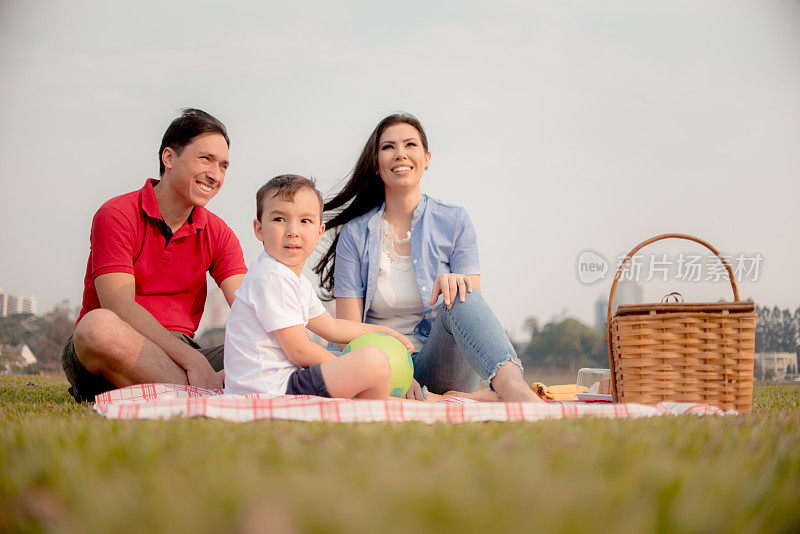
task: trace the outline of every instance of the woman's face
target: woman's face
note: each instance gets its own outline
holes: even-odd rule
[[[397,123],[385,129],[379,139],[377,160],[378,172],[387,189],[394,189],[399,190],[419,187],[423,172],[429,163],[431,155],[423,146],[420,134],[414,126],[404,123]]]

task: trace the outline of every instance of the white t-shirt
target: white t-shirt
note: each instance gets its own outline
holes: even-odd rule
[[[306,325],[309,320],[320,315],[325,311],[310,282],[305,276],[299,276],[264,251],[255,263],[251,265],[236,295],[227,324],[224,351],[225,393],[240,394],[261,393],[281,395],[286,393],[289,375],[300,368],[289,360],[277,340],[274,331],[296,325]]]
[[[410,242],[410,234],[403,240],[396,239],[392,226],[384,218],[379,269],[375,292],[370,308],[367,312],[365,322],[371,324],[381,324],[387,326],[408,337],[414,345],[416,353],[420,351],[424,343],[414,335],[414,328],[423,317],[424,307],[412,266],[412,256],[398,254],[395,250],[395,243]]]

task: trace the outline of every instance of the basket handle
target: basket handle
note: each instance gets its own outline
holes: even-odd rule
[[[680,302],[684,302],[683,296],[678,292],[672,292],[662,297],[661,303],[669,302],[669,298],[673,298],[676,303]]]
[[[618,268],[612,284],[608,305],[607,317],[606,321],[607,333],[606,337],[609,359],[609,364],[612,376],[611,381],[614,401],[619,397],[616,388],[616,384],[615,373],[612,350],[611,331],[611,322],[614,305],[614,301],[617,285],[622,272],[625,266],[634,254],[644,247],[657,241],[673,238],[683,239],[695,242],[705,247],[715,254],[726,268],[732,287],[735,301],[740,301],[740,297],[738,288],[732,268],[726,259],[711,245],[705,241],[697,237],[686,234],[670,233],[656,236],[644,241],[632,249],[621,263]]]

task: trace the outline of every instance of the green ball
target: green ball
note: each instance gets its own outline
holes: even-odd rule
[[[401,342],[396,338],[387,334],[377,333],[363,334],[353,340],[343,349],[342,354],[367,346],[372,346],[376,347],[385,353],[389,359],[391,370],[391,386],[390,396],[400,398],[404,397],[413,380],[413,362],[411,356]]]

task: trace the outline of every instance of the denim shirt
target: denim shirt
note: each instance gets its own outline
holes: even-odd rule
[[[477,238],[471,219],[464,208],[442,202],[423,194],[420,202],[413,212],[411,227],[411,248],[412,266],[424,308],[423,317],[414,329],[414,335],[423,341],[427,339],[441,299],[441,295],[434,306],[429,305],[435,280],[443,273],[455,273],[473,275],[480,274]],[[362,321],[366,320],[377,285],[381,252],[382,224],[385,209],[384,205],[346,223],[342,228],[336,250],[334,281],[334,297],[359,298],[364,300]]]

